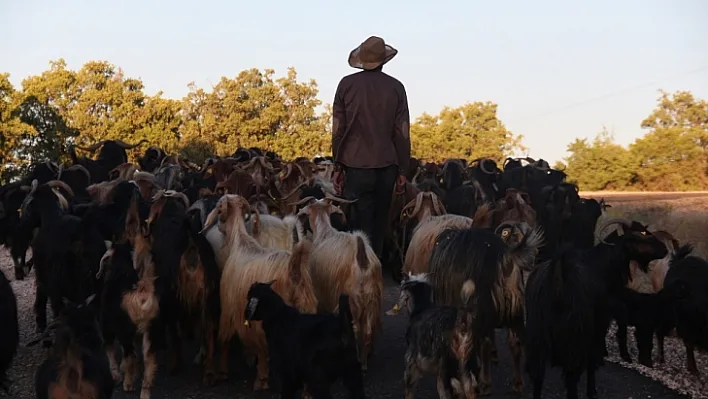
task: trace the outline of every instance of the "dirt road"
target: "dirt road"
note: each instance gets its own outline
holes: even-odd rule
[[[588,192],[581,191],[579,196],[587,198],[594,198],[598,200],[603,198],[608,202],[627,202],[640,201],[644,202],[648,201],[680,199],[687,198],[708,198],[708,192],[704,191],[696,192]]]

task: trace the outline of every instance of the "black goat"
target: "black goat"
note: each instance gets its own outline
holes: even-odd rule
[[[365,398],[361,369],[357,354],[356,340],[353,329],[353,320],[347,294],[342,294],[339,299],[339,315],[302,314],[296,309],[285,304],[281,297],[270,288],[274,281],[266,283],[254,283],[249,289],[244,317],[247,323],[261,320],[268,344],[270,361],[274,370],[278,370],[281,375],[282,390],[281,398],[295,398],[298,390],[305,388],[313,399],[331,398],[330,385],[338,379],[342,378],[350,398]]]
[[[583,371],[587,371],[587,398],[597,398],[595,372],[603,363],[603,349],[606,330],[597,322],[598,302],[600,293],[596,275],[587,264],[582,263],[572,250],[563,248],[556,253],[552,259],[537,266],[531,273],[527,282],[525,298],[526,309],[525,350],[527,361],[526,371],[530,374],[533,385],[533,399],[540,399],[547,365],[560,368],[564,379],[568,399],[578,399],[577,386]]]
[[[10,250],[10,254],[13,260],[15,276],[15,280],[23,280],[25,276],[29,271],[26,262],[26,253],[29,248],[32,236],[32,228],[26,223],[21,223],[21,207],[31,187],[23,184],[22,182],[16,182],[0,187],[0,243]]]
[[[664,355],[664,338],[674,326],[678,335],[683,341],[686,349],[687,357],[687,370],[694,375],[698,374],[694,352],[695,349],[708,351],[708,262],[704,259],[694,256],[688,256],[692,250],[691,245],[683,245],[672,258],[669,269],[664,280],[663,290],[659,292],[663,309],[662,314],[662,323],[657,332],[660,360],[663,361]]]
[[[128,144],[120,140],[107,140],[101,141],[89,147],[75,146],[84,151],[93,152],[101,148],[96,160],[94,160],[84,157],[78,158],[72,145],[69,150],[73,164],[83,166],[90,174],[92,183],[98,183],[104,181],[109,180],[109,174],[111,170],[127,161],[127,154],[125,150],[135,148],[148,141],[144,139],[135,144]]]
[[[418,380],[423,372],[435,374],[438,380],[437,387],[440,399],[452,397],[453,391],[457,397],[471,399],[476,397],[478,368],[476,345],[480,342],[474,338],[474,329],[476,320],[473,299],[475,285],[472,280],[468,280],[462,285],[460,306],[435,306],[432,301],[432,288],[427,279],[427,274],[406,275],[401,283],[400,299],[394,310],[404,306],[410,315],[406,335],[407,348],[405,356],[405,366],[404,381],[406,398],[413,398]]]
[[[601,285],[601,319],[596,321],[607,331],[613,318],[617,324],[617,338],[621,359],[626,362],[632,361],[627,348],[627,326],[634,323],[640,363],[651,367],[652,336],[655,326],[644,316],[652,306],[652,297],[633,292],[626,287],[630,277],[630,261],[635,261],[640,269],[647,273],[649,261],[660,259],[667,255],[668,251],[666,245],[651,233],[640,223],[621,218],[607,219],[598,230],[599,234],[611,225],[618,225],[616,231],[601,239],[599,244],[590,249],[582,251],[585,263],[591,265]]]
[[[6,375],[9,368],[16,354],[19,341],[19,330],[17,312],[17,303],[15,295],[9,282],[4,273],[0,271],[0,324],[3,328],[0,328],[0,387],[8,394],[10,381]]]
[[[506,222],[500,224],[495,231],[473,227],[465,229],[449,229],[442,232],[438,237],[430,257],[429,268],[435,301],[437,305],[457,306],[460,300],[459,295],[463,282],[470,280],[475,282],[478,310],[474,337],[480,342],[476,345],[480,350],[481,367],[480,380],[480,394],[489,394],[491,387],[491,372],[492,343],[496,328],[505,327],[509,329],[509,342],[514,363],[513,389],[519,393],[523,387],[521,360],[522,349],[521,341],[524,325],[523,296],[523,281],[522,272],[531,270],[534,264],[534,257],[543,240],[543,235],[540,229],[533,229],[526,223]]]
[[[108,361],[98,329],[94,311],[91,304],[95,296],[91,295],[79,304],[74,304],[64,298],[65,310],[60,318],[38,339],[27,344],[30,346],[42,341],[53,331],[54,337],[50,354],[38,368],[35,377],[35,390],[37,399],[64,398],[82,398],[111,399],[114,390],[114,386],[111,376]]]

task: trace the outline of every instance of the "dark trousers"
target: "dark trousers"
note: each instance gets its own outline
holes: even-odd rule
[[[345,173],[344,196],[348,199],[359,199],[351,205],[352,209],[349,222],[352,229],[364,231],[369,237],[372,247],[377,255],[381,260],[383,250],[384,236],[394,188],[398,174],[396,165],[375,169],[364,169],[347,167]]]

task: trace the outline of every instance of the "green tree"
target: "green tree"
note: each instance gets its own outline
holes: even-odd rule
[[[568,176],[568,180],[576,183],[583,190],[595,191],[604,190],[623,190],[630,186],[635,178],[636,162],[629,150],[613,142],[613,136],[604,128],[590,143],[587,139],[577,139],[566,148],[571,155],[564,160],[567,167],[565,171]]]
[[[708,180],[705,175],[708,170],[707,158],[708,134],[708,102],[696,99],[690,92],[679,91],[671,95],[662,91],[656,109],[641,123],[641,127],[650,131],[631,145],[631,151],[639,161],[637,171],[639,188],[650,190],[700,190],[708,188]]]
[[[455,108],[446,107],[436,116],[432,116],[426,113],[420,116],[411,127],[412,152],[414,156],[425,160],[438,162],[451,157],[470,160],[481,157],[488,157],[495,160],[499,163],[516,151],[525,149],[521,144],[522,135],[514,136],[497,117],[497,105],[490,102],[474,102]]]
[[[329,153],[331,142],[326,126],[329,121],[328,112],[318,115],[315,110],[321,103],[316,97],[318,93],[317,84],[312,80],[306,83],[298,82],[295,70],[290,68],[286,77],[274,79],[275,70],[267,69],[262,72],[257,69],[244,70],[234,79],[223,77],[210,93],[190,83],[190,93],[184,98],[182,135],[188,141],[202,140],[214,145],[217,153],[221,155],[231,154],[239,147],[250,147],[255,146],[276,151],[285,158],[293,158],[297,156],[311,156],[318,153]]]

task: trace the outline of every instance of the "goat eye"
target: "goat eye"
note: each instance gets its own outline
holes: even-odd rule
[[[643,231],[640,233],[644,236],[648,235],[647,234],[647,231]]]
[[[510,234],[509,230],[506,230],[506,229],[502,231],[502,237],[506,237]]]

